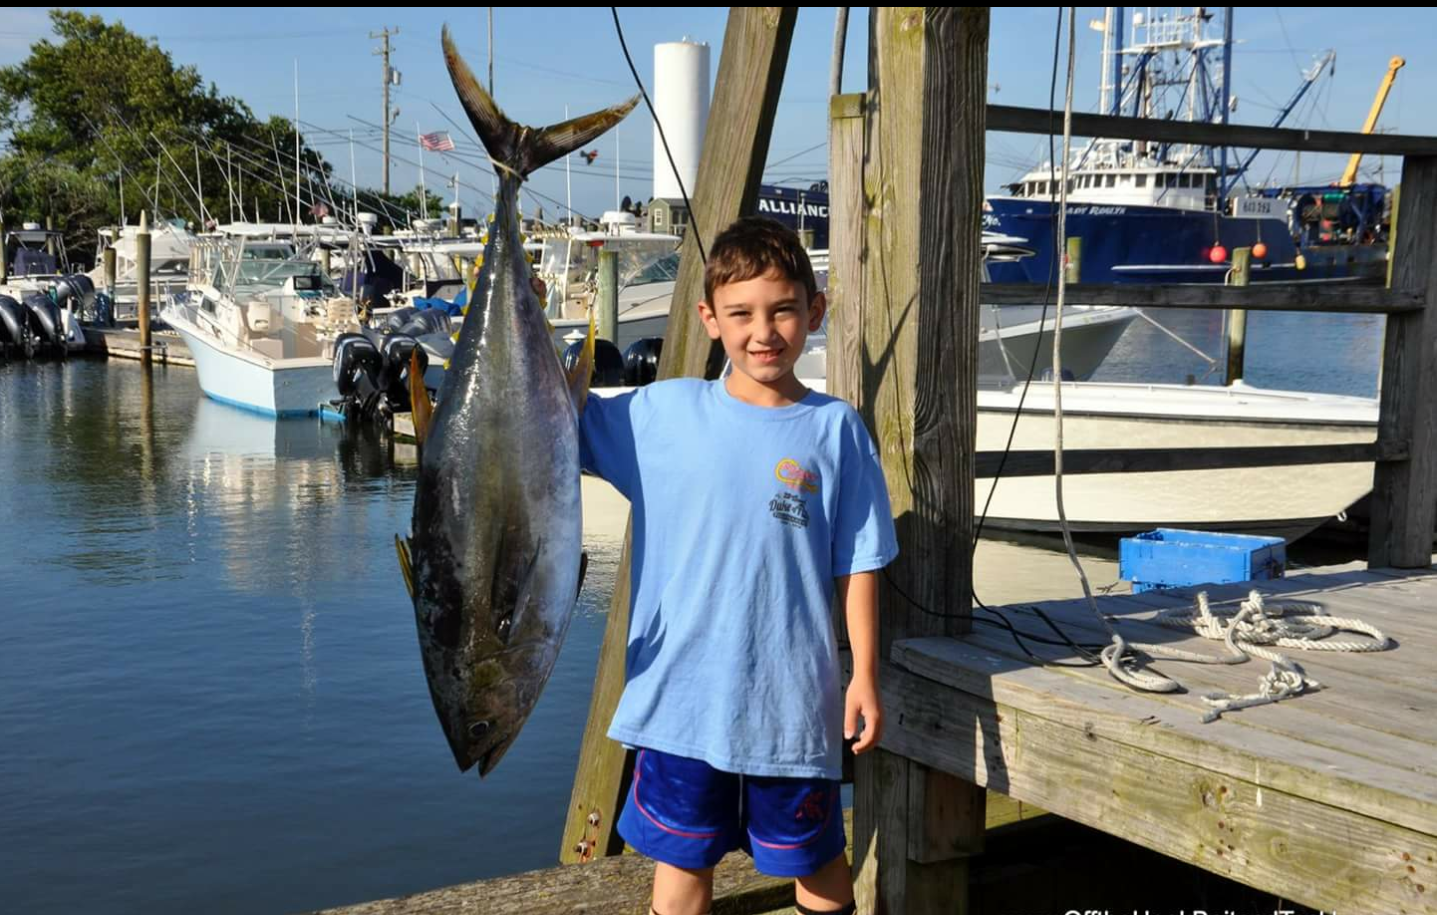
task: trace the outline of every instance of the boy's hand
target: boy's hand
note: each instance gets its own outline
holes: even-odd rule
[[[846,692],[844,726],[844,739],[852,739],[858,731],[859,717],[863,720],[863,732],[852,748],[855,755],[864,753],[877,745],[882,733],[883,714],[875,678],[854,676]]]

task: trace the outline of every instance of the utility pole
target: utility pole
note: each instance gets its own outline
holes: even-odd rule
[[[392,120],[390,105],[390,87],[396,75],[390,68],[390,37],[399,33],[399,28],[395,26],[392,30],[387,27],[381,31],[368,33],[371,39],[382,39],[384,45],[372,53],[382,56],[383,73],[383,193],[388,196],[390,192],[390,127]]]

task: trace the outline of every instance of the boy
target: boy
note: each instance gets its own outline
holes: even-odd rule
[[[615,398],[590,397],[580,423],[583,466],[610,482],[633,503],[631,603],[625,689],[608,734],[637,750],[633,783],[617,826],[626,842],[656,861],[652,907],[656,915],[700,915],[710,908],[714,865],[730,850],[743,848],[763,873],[795,877],[799,913],[854,911],[839,792],[840,736],[851,738],[865,722],[855,753],[875,747],[883,725],[876,678],[876,574],[897,552],[886,487],[874,446],[859,416],[847,403],[809,390],[793,372],[809,333],[820,328],[826,305],[796,234],[773,220],[745,217],[716,237],[705,272],[705,299],[696,306],[709,337],[722,342],[733,371],[721,380],[674,379]],[[836,591],[847,622],[855,672],[841,705],[838,649],[829,611]]]

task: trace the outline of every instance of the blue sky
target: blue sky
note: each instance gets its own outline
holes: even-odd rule
[[[380,184],[380,157],[373,127],[381,120],[379,42],[368,33],[396,25],[392,63],[404,76],[392,99],[401,111],[396,127],[407,143],[415,130],[450,130],[463,153],[473,147],[434,107],[466,126],[439,53],[439,28],[447,21],[475,72],[486,70],[486,8],[135,8],[83,8],[159,41],[178,63],[193,65],[223,93],[240,97],[260,115],[293,115],[295,61],[299,71],[301,120],[345,135],[354,128],[359,184]],[[1267,124],[1298,83],[1300,74],[1326,48],[1337,50],[1337,78],[1322,77],[1293,126],[1354,130],[1360,127],[1389,58],[1398,53],[1407,59],[1379,127],[1404,133],[1437,133],[1437,111],[1420,101],[1436,84],[1437,10],[1412,8],[1237,8],[1234,72],[1238,122]],[[616,102],[635,91],[606,7],[494,8],[496,96],[509,115],[536,124]],[[769,179],[795,182],[826,177],[825,115],[834,8],[805,7],[800,11],[769,158]],[[1056,8],[995,8],[992,18],[988,98],[1006,105],[1046,105]],[[728,8],[619,8],[627,42],[646,85],[652,86],[653,44],[686,37],[710,43],[716,72]],[[642,108],[619,127],[621,193],[645,200],[651,194],[652,122]],[[592,165],[573,163],[573,207],[590,215],[614,205],[614,136],[599,139],[600,158]],[[1046,156],[1046,139],[994,134],[989,136],[986,184],[991,191]],[[0,26],[0,65],[22,61],[31,42],[50,33],[45,8],[11,8]],[[1080,8],[1075,101],[1080,110],[1095,110],[1100,36],[1086,26],[1103,8]],[[439,172],[460,171],[463,205],[472,212],[490,179],[474,165],[426,155],[431,188]],[[844,89],[860,89],[865,81],[866,8],[853,8]],[[350,172],[348,144],[306,129],[345,179]],[[1330,179],[1342,170],[1340,159],[1308,156],[1301,163],[1303,180]],[[552,169],[531,179],[534,189],[559,200],[565,197],[563,170]],[[1251,174],[1292,176],[1291,155],[1259,158]],[[396,190],[414,186],[418,176],[413,164],[397,161],[390,177]],[[396,141],[395,154],[408,161],[418,158],[413,146]],[[1394,182],[1398,162],[1388,160],[1384,176]]]

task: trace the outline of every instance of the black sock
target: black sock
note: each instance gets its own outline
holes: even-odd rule
[[[856,912],[856,901],[849,903],[841,908],[834,910],[817,910],[811,909],[796,902],[794,906],[797,915],[854,915]]]

